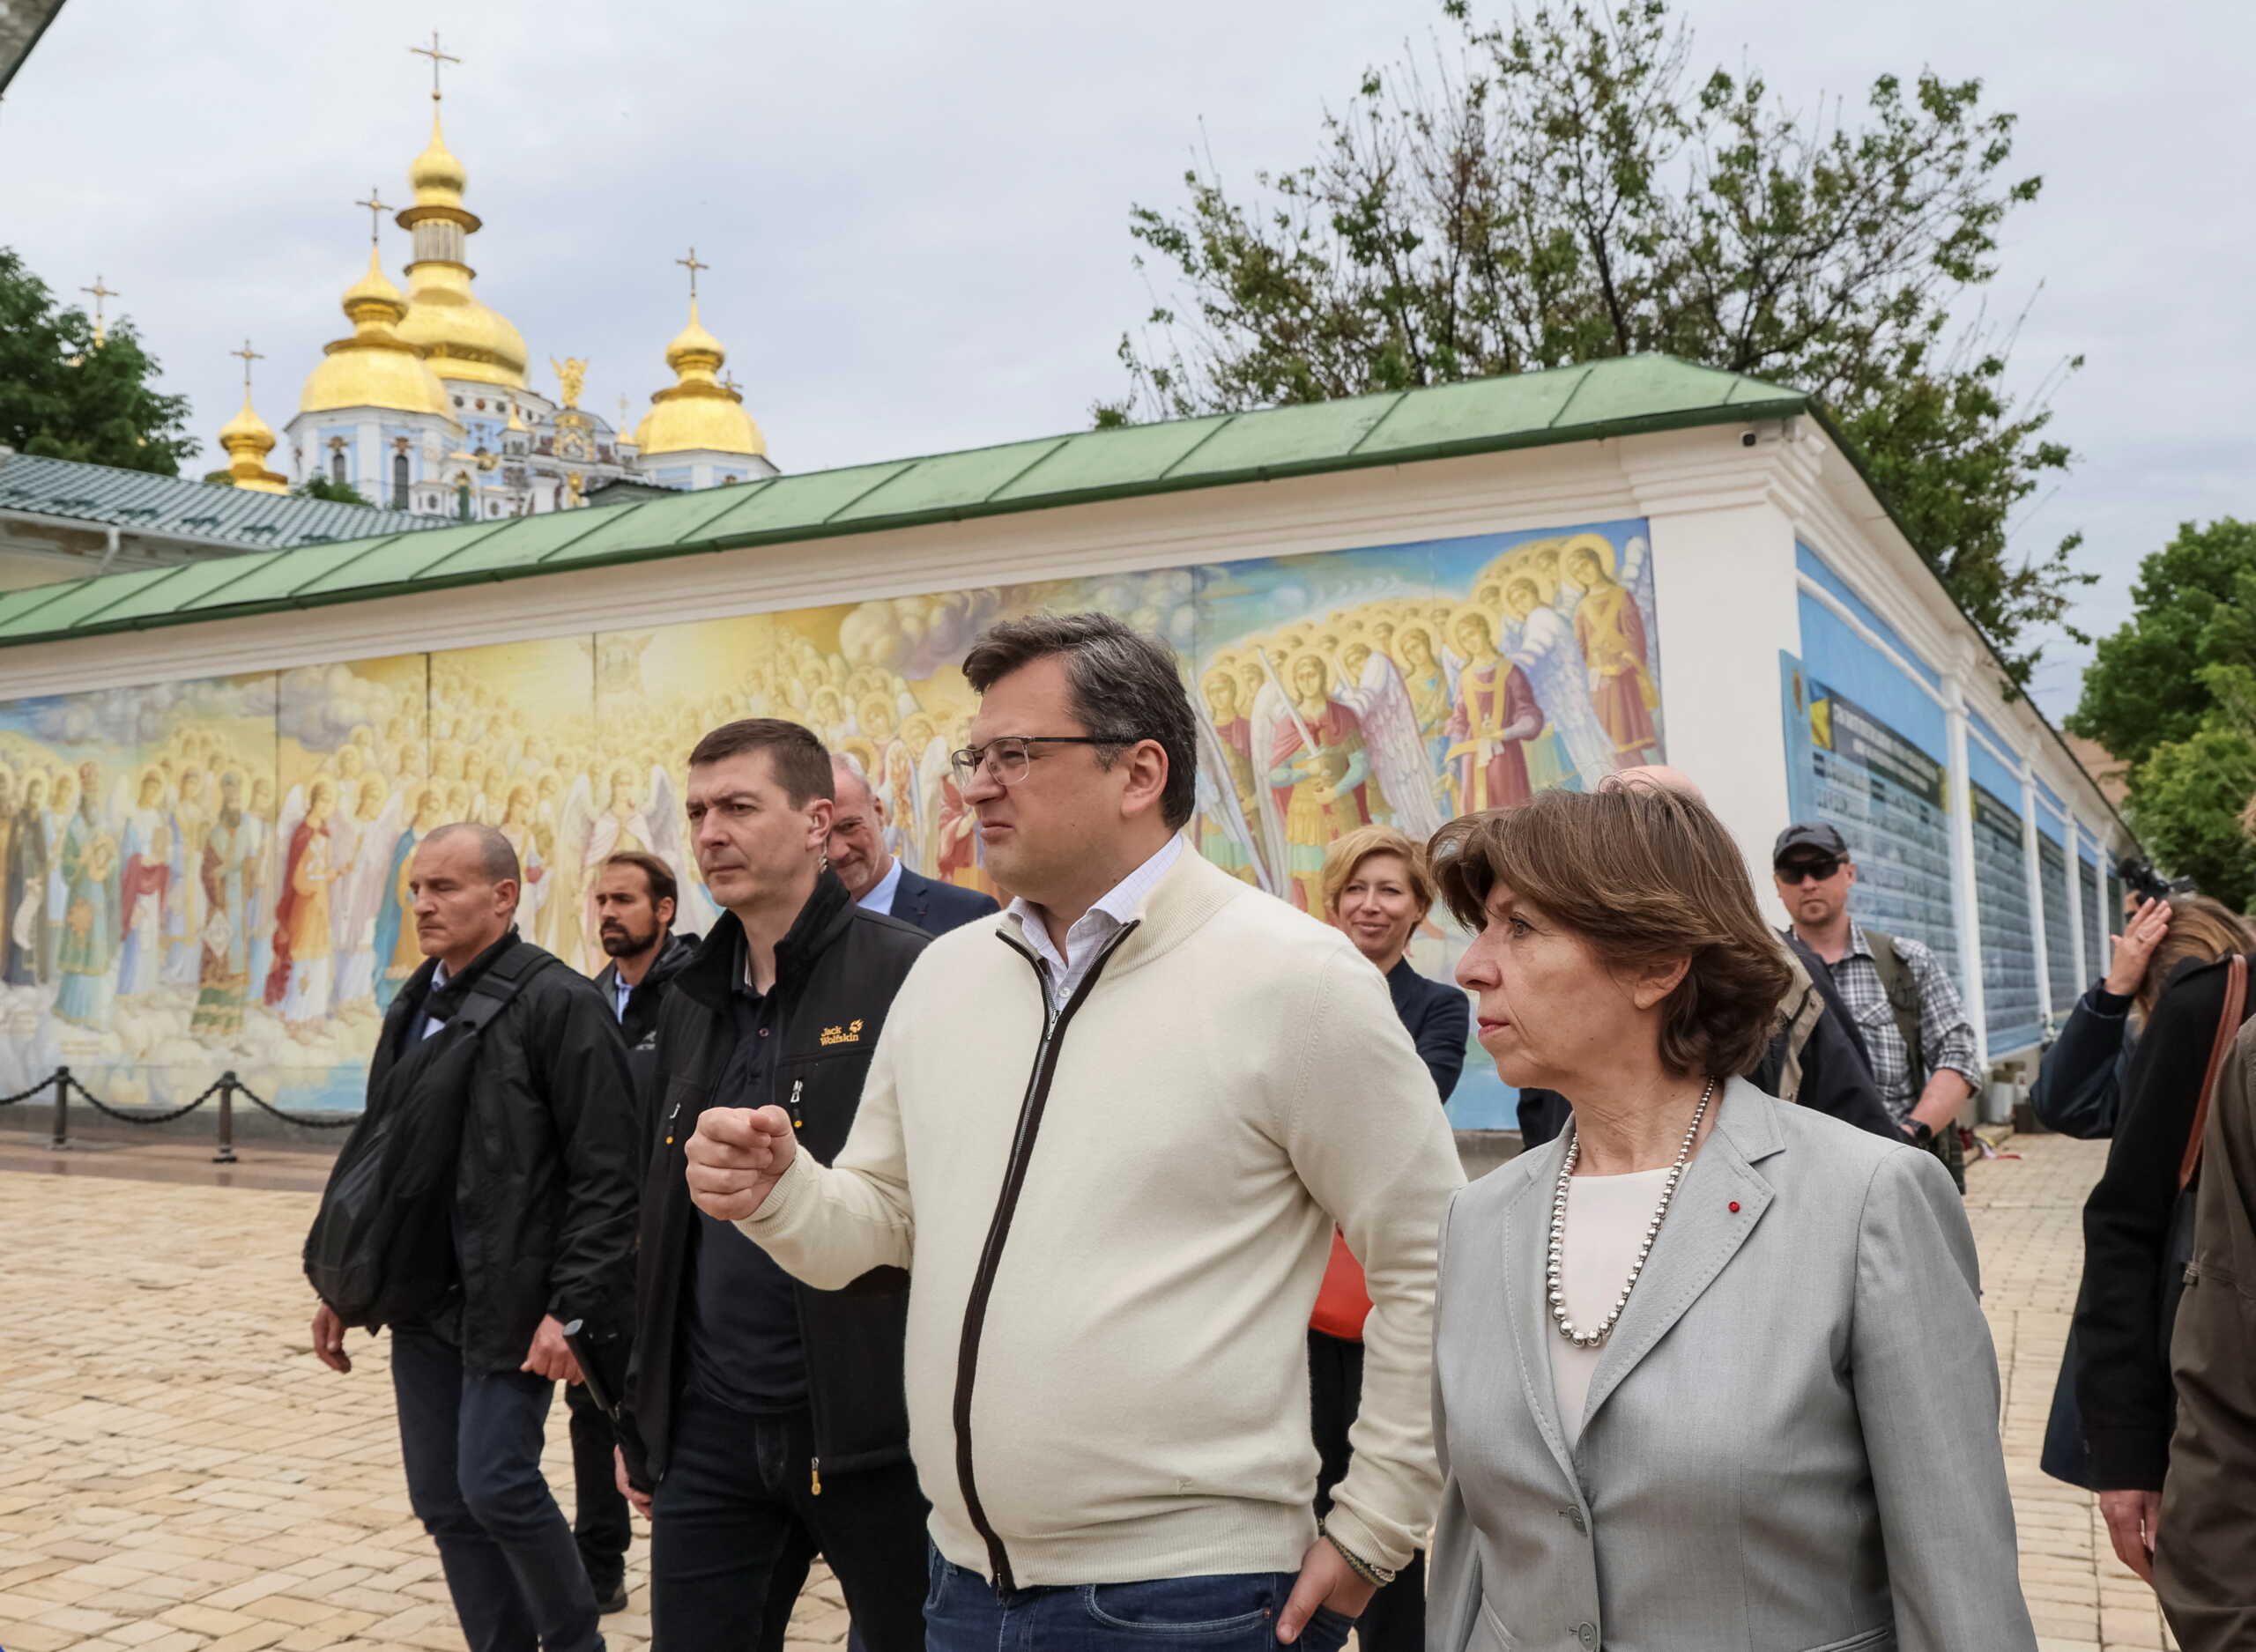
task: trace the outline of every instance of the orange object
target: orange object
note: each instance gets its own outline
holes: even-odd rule
[[[1347,1248],[1343,1234],[1335,1229],[1332,1249],[1310,1322],[1312,1329],[1342,1339],[1360,1341],[1371,1306],[1362,1266]]]

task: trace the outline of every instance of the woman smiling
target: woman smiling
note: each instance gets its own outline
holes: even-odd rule
[[[1430,1647],[1447,1652],[1565,1646],[1649,1652],[2030,1652],[2035,1637],[2017,1587],[2013,1517],[1997,1433],[1999,1378],[1978,1299],[1975,1249],[1958,1196],[1933,1157],[1772,1098],[1737,1078],[1761,1052],[1790,971],[1762,922],[1739,849],[1703,803],[1664,789],[1636,788],[1584,795],[1559,792],[1445,826],[1430,849],[1443,900],[1475,936],[1457,979],[1478,996],[1478,1037],[1507,1083],[1558,1090],[1574,1109],[1566,1134],[1465,1189],[1444,1219],[1436,1315],[1435,1426],[1447,1486],[1431,1558]]]

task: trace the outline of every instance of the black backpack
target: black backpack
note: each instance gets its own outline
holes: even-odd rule
[[[330,1174],[303,1251],[304,1271],[316,1293],[348,1327],[375,1328],[418,1319],[442,1307],[454,1283],[452,1203],[456,1165],[481,1033],[540,969],[559,960],[540,948],[523,944],[507,949],[488,967],[442,1029],[411,1047],[385,1067]]]

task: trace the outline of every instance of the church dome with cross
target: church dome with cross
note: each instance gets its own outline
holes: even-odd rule
[[[726,352],[697,319],[696,275],[709,267],[689,253],[691,322],[665,353],[676,382],[657,391],[637,432],[606,420],[579,404],[588,364],[579,358],[549,359],[560,385],[554,396],[531,388],[533,355],[516,328],[476,293],[467,242],[486,226],[468,206],[469,169],[449,144],[442,122],[442,71],[460,61],[434,35],[410,50],[429,61],[432,75],[430,137],[407,168],[410,204],[396,208],[375,190],[357,204],[371,215],[367,269],[342,295],[352,334],[327,344],[302,382],[297,412],[285,430],[292,479],[350,486],[372,504],[415,514],[483,520],[577,507],[617,482],[681,491],[776,473],[735,384],[719,376]],[[383,238],[387,220],[411,236],[401,288],[387,272]]]

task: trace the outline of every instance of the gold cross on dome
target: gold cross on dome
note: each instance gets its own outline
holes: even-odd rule
[[[689,270],[690,286],[690,296],[694,303],[697,297],[697,274],[700,270],[709,270],[713,267],[699,261],[693,245],[686,258],[675,260],[676,263],[685,267]]]
[[[247,337],[241,349],[229,353],[244,360],[244,381],[247,395],[251,387],[252,378],[251,364],[254,360],[265,359],[262,352],[257,352],[252,348],[250,341]]]
[[[372,215],[371,230],[372,245],[376,243],[379,238],[380,223],[382,213],[395,210],[381,201],[380,189],[372,187],[370,196],[364,200],[356,201],[353,204],[369,210]]]
[[[441,80],[441,64],[449,63],[460,64],[463,59],[445,53],[441,48],[439,33],[434,27],[428,48],[419,45],[408,48],[412,54],[424,56],[431,59],[434,79],[433,99],[435,103],[442,99]]]
[[[107,288],[103,277],[98,274],[95,285],[79,290],[94,297],[96,300],[96,315],[94,320],[94,337],[97,344],[105,342],[105,322],[103,304],[107,297],[121,295],[117,291]]]

